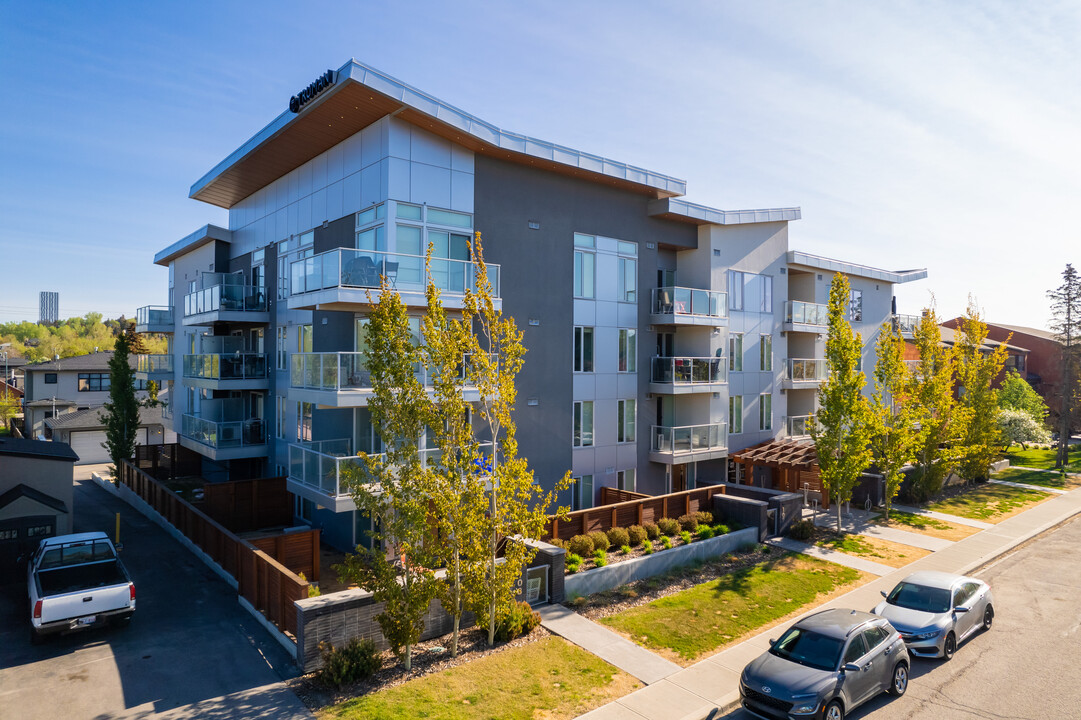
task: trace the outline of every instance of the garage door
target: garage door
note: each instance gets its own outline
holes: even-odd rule
[[[76,464],[88,464],[107,463],[111,462],[108,452],[102,445],[105,441],[106,435],[104,431],[83,431],[81,432],[71,432],[70,437],[70,443],[73,450],[80,458]],[[147,438],[147,428],[140,428],[137,434],[136,443],[141,444],[146,444]]]

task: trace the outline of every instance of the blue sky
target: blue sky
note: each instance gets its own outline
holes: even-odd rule
[[[225,225],[226,211],[186,198],[190,185],[280,112],[290,96],[321,72],[354,57],[501,127],[686,179],[689,200],[725,209],[802,206],[803,219],[790,226],[790,244],[796,249],[890,269],[927,267],[930,278],[898,289],[898,311],[916,313],[933,298],[942,317],[960,314],[971,295],[991,320],[1041,327],[1048,321],[1046,290],[1055,286],[1066,262],[1081,262],[1077,223],[1071,214],[1081,195],[1081,6],[1076,3],[958,2],[555,3],[437,2],[257,2],[48,3],[0,1],[0,226],[0,320],[36,319],[38,290],[59,290],[62,317],[98,310],[111,317],[165,301],[166,272],[151,263],[153,253],[208,222]]]

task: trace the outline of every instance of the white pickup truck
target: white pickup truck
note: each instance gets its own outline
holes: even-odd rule
[[[122,625],[129,623],[135,609],[136,599],[135,587],[118,557],[114,546],[104,532],[95,532],[60,536],[43,539],[28,564],[28,590],[30,607],[32,611],[30,636],[33,643],[39,643],[44,635],[75,630],[106,622]]]

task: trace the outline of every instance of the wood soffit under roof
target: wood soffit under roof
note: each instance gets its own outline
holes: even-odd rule
[[[669,197],[672,193],[625,180],[492,145],[353,80],[345,80],[341,87],[285,127],[191,196],[195,199],[227,209],[308,161],[387,115],[391,114],[476,153],[548,170],[568,176],[585,178],[654,198]]]
[[[771,440],[744,449],[730,455],[732,460],[742,463],[778,467],[794,467],[809,468],[817,464],[817,454],[815,446],[810,443],[787,440]]]

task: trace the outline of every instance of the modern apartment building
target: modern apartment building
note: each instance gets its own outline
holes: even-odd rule
[[[505,131],[354,60],[282,102],[285,111],[192,186],[190,197],[230,210],[228,228],[207,225],[156,254],[155,263],[169,268],[168,305],[140,309],[137,330],[173,333],[169,355],[139,361],[170,389],[171,414],[182,444],[202,454],[207,469],[241,477],[279,472],[288,475],[299,519],[319,525],[328,541],[345,548],[364,542],[367,525],[340,484],[339,470],[361,450],[377,453],[381,444],[366,407],[371,387],[362,359],[367,293],[383,274],[418,316],[423,312],[423,255],[428,243],[435,245],[433,275],[449,308],[458,307],[473,276],[472,232],[482,231],[486,262],[504,313],[515,318],[528,349],[515,410],[520,448],[541,484],[550,486],[570,468],[579,481],[567,504],[591,506],[604,486],[655,494],[727,479],[729,452],[781,435],[803,435],[824,370],[825,300],[835,271],[852,276],[852,319],[867,343],[865,368],[872,365],[877,328],[891,317],[892,285],[925,277],[925,270],[891,272],[827,259],[789,249],[788,225],[801,217],[799,208],[723,211],[683,201],[684,180]]]

